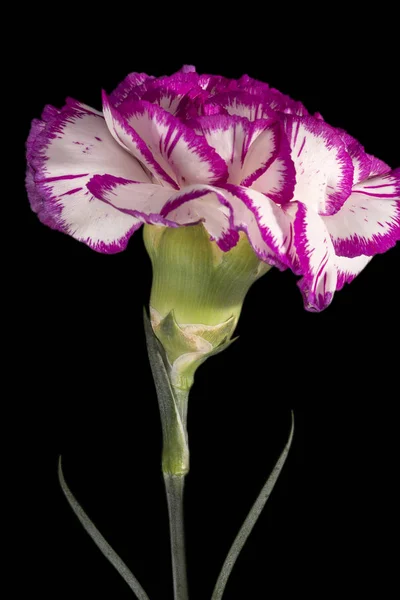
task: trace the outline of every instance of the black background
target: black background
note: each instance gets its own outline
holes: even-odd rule
[[[167,7],[165,14],[150,4],[126,12],[121,6],[93,7],[87,13],[81,6],[25,11],[16,42],[22,62],[11,64],[19,128],[11,164],[16,169],[10,206],[19,241],[15,244],[14,227],[6,228],[14,241],[6,247],[12,283],[7,288],[12,310],[4,312],[4,328],[12,330],[7,362],[12,384],[6,394],[4,427],[5,455],[12,479],[7,494],[18,514],[11,520],[15,550],[9,555],[18,568],[11,597],[17,597],[24,586],[42,598],[131,598],[133,594],[87,537],[62,496],[56,476],[58,454],[63,454],[67,482],[93,520],[140,580],[152,600],[172,598],[166,509],[160,468],[161,436],[158,409],[144,345],[141,308],[148,302],[152,272],[138,232],[125,252],[113,256],[99,255],[77,241],[44,227],[31,212],[24,189],[24,144],[32,118],[39,117],[45,103],[61,107],[67,95],[100,109],[100,90],[112,91],[129,71],[143,71],[158,76],[176,71],[184,63],[195,63],[198,70],[237,78],[245,72],[302,101],[311,112],[319,110],[328,122],[346,129],[371,152],[394,167],[400,164],[398,53],[394,20],[382,8],[349,22],[349,8],[305,8],[294,13],[288,6],[275,14],[267,7],[227,7],[217,20],[214,7]],[[208,599],[227,550],[285,442],[290,424],[290,407],[296,411],[296,432],[292,452],[279,482],[235,568],[226,591],[225,600],[300,596],[319,599],[335,595],[388,597],[395,567],[391,544],[395,526],[398,377],[398,290],[399,248],[375,258],[356,281],[337,294],[331,306],[322,314],[305,313],[294,275],[273,270],[250,289],[238,328],[240,338],[230,349],[201,366],[190,398],[189,416],[191,466],[186,495],[187,538],[191,600]]]

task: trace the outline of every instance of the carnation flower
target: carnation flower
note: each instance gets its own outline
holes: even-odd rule
[[[61,110],[47,105],[40,120],[33,121],[27,144],[27,189],[31,206],[44,224],[70,235],[98,252],[113,253],[125,250],[130,237],[144,224],[144,241],[153,265],[153,283],[150,304],[151,325],[145,316],[145,328],[149,357],[160,405],[164,441],[162,465],[166,486],[169,511],[175,599],[187,600],[183,531],[183,480],[189,469],[187,401],[196,368],[207,358],[230,345],[245,296],[252,283],[274,266],[281,270],[289,268],[298,276],[306,310],[319,311],[328,306],[335,292],[354,279],[375,255],[389,250],[400,237],[400,172],[365,152],[361,144],[343,130],[328,125],[319,113],[313,115],[299,102],[246,75],[236,81],[213,75],[199,75],[192,66],[185,66],[175,75],[157,78],[133,72],[109,95],[102,93],[102,112],[69,98]],[[271,492],[289,452],[294,425],[293,416],[289,440],[233,544],[214,589],[212,600],[220,600],[234,563]],[[140,600],[149,600],[144,590],[87,517],[66,484],[60,467],[60,482],[68,500],[83,525]]]
[[[238,80],[196,73],[194,67],[186,66],[173,76],[156,78],[138,73],[130,74],[109,97],[104,92],[102,112],[70,99],[60,111],[47,105],[40,120],[34,120],[27,145],[28,155],[27,187],[31,206],[44,224],[69,234],[100,252],[111,253],[125,249],[130,237],[144,223],[174,228],[202,223],[210,238],[225,252],[235,247],[243,230],[259,260],[282,269],[288,268],[301,277],[299,284],[308,310],[321,310],[329,304],[335,291],[354,278],[367,264],[374,254],[385,252],[400,238],[400,171],[367,154],[359,143],[348,134],[325,123],[320,115],[310,116],[304,106],[272,88],[245,75]]]

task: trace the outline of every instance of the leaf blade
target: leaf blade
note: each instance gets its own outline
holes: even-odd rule
[[[130,570],[98,530],[94,524],[90,519],[72,493],[65,480],[62,468],[61,456],[59,457],[58,472],[59,481],[63,492],[70,506],[85,530],[106,558],[114,567],[135,594],[138,600],[149,600],[149,598],[136,578]]]
[[[211,600],[221,600],[227,584],[229,577],[239,555],[262,511],[276,483],[285,463],[292,443],[294,430],[294,414],[291,410],[291,427],[288,440],[272,471],[255,502],[249,512],[232,545],[225,560],[215,586]]]

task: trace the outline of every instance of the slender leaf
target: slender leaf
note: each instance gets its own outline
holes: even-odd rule
[[[59,459],[58,474],[62,490],[69,504],[85,530],[107,559],[115,568],[135,594],[138,600],[149,600],[149,598],[136,578],[122,560],[108,543],[85,512],[70,490],[65,480],[62,468],[61,456]]]
[[[294,429],[294,414],[292,410],[291,417],[291,428],[288,441],[279,458],[272,472],[251,509],[231,547],[223,566],[214,589],[211,600],[221,600],[230,575],[234,565],[239,555],[262,511],[276,483],[284,465],[290,449],[293,437]]]

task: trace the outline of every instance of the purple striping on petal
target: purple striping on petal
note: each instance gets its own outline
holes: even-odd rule
[[[220,202],[229,209],[229,228],[216,242],[220,249],[226,252],[236,245],[239,239],[238,232],[235,230],[233,218],[233,211],[231,206],[223,194],[216,189],[209,189],[205,188],[203,189],[195,190],[187,193],[183,193],[173,200],[166,203],[163,207],[160,214],[165,216],[180,207],[186,202],[197,199],[209,194],[214,193]]]
[[[201,217],[194,222],[177,222],[166,217],[173,211],[177,209],[186,202],[198,199],[213,193],[222,204],[228,207],[229,211],[229,227],[227,231],[223,231],[221,235],[216,241],[219,247],[224,251],[230,250],[238,241],[238,234],[234,229],[232,209],[229,203],[218,189],[210,186],[196,186],[197,188],[192,190],[177,192],[173,190],[169,190],[171,199],[164,203],[161,210],[157,213],[153,212],[147,213],[139,209],[117,206],[111,201],[107,197],[106,191],[118,197],[118,190],[114,192],[115,187],[127,185],[136,185],[140,186],[141,182],[133,181],[118,177],[107,175],[95,175],[89,182],[87,187],[96,198],[112,206],[122,213],[129,215],[151,224],[159,224],[170,227],[191,226],[207,220]],[[156,190],[158,186],[153,185],[153,186]]]
[[[133,127],[131,127],[127,121],[110,103],[105,92],[103,90],[103,105],[105,110],[109,112],[113,123],[114,131],[115,135],[123,147],[127,147],[116,130],[114,123],[117,123],[126,135],[130,138],[135,150],[129,149],[133,155],[140,155],[135,157],[146,165],[147,168],[152,168],[157,175],[164,181],[168,183],[173,189],[179,189],[178,185],[165,171],[155,159],[152,153],[145,142],[138,134]]]
[[[153,134],[162,136],[158,129],[168,128],[163,146],[166,160],[178,179],[183,175],[189,183],[219,184],[226,181],[228,174],[226,164],[213,148],[209,146],[203,136],[198,135],[177,118],[160,107],[145,101],[131,103],[126,109],[127,120],[133,125],[135,120],[148,119],[154,123]],[[198,172],[200,165],[208,169],[208,175],[203,175],[207,180],[199,181]],[[173,159],[172,154],[179,149],[179,155],[185,152],[188,158],[180,157],[179,163]],[[196,165],[192,166],[194,157],[196,157]],[[190,155],[193,160],[187,160]]]
[[[353,162],[346,148],[345,143],[332,127],[322,121],[309,116],[285,115],[283,120],[286,132],[292,149],[292,157],[296,166],[296,187],[295,191],[296,199],[306,204],[311,201],[307,195],[307,188],[314,194],[315,201],[319,215],[331,215],[336,213],[347,199],[351,193],[353,183],[354,169]],[[296,148],[296,144],[300,128],[305,135],[306,141],[302,150],[308,151],[300,159],[293,152]],[[315,144],[317,149],[311,148]],[[318,174],[318,178],[314,177]]]
[[[321,261],[316,275],[313,274],[309,257],[312,250],[307,234],[306,228],[307,216],[307,207],[299,201],[296,215],[294,221],[294,236],[298,260],[299,260],[300,273],[303,274],[303,278],[297,284],[302,294],[306,310],[313,312],[319,312],[329,305],[333,297],[333,292],[326,292],[326,279],[324,276],[324,294],[317,293],[317,289],[318,280],[327,266],[329,260],[328,249]]]
[[[205,110],[209,107],[222,107],[228,114],[240,116],[248,119],[252,121],[263,118],[276,118],[276,114],[264,100],[263,97],[257,96],[244,91],[230,91],[218,94],[205,102],[204,106]]]
[[[111,243],[107,243],[100,241],[93,242],[93,240],[89,238],[83,241],[94,250],[100,253],[105,254],[115,254],[125,250],[131,237],[142,225],[142,222],[134,225],[129,229],[125,235],[118,239],[118,241]]]
[[[289,143],[280,123],[271,121],[270,127],[274,132],[274,137],[276,145],[276,150],[269,161],[261,168],[256,171],[242,182],[241,185],[249,187],[255,184],[254,188],[264,193],[275,202],[279,204],[283,204],[292,200],[296,182],[296,175],[295,166],[291,157],[291,153]],[[264,173],[268,173],[269,168],[278,165],[282,166],[274,173],[278,172],[282,178],[280,182],[281,186],[280,190],[271,188],[267,191],[263,189],[257,187],[257,181]],[[268,125],[268,120],[263,122]],[[260,123],[257,120],[254,124]]]
[[[217,197],[221,204],[227,207],[229,211],[229,229],[223,233],[221,237],[215,240],[221,250],[227,252],[237,244],[239,237],[234,225],[234,220],[232,206],[219,189],[205,186],[204,188],[200,188],[189,192],[180,194],[174,199],[166,203],[163,207],[160,214],[164,216],[179,208],[181,206],[186,202],[197,199],[212,193]]]
[[[306,142],[306,138],[305,135],[301,146],[297,155],[297,157],[301,157],[300,156],[304,148]]]
[[[68,191],[62,194],[60,194],[60,197],[68,195],[72,195],[83,189],[82,187],[78,187]]]
[[[268,120],[262,120],[261,119],[251,123],[249,129],[251,135],[255,128],[262,131],[268,129],[273,131],[274,149],[268,161],[267,161],[258,169],[246,177],[241,183],[242,186],[247,187],[251,187],[252,184],[264,174],[279,155],[282,137],[282,131],[279,123]],[[248,145],[246,149],[246,154],[249,149]]]
[[[391,187],[394,185],[392,184],[381,184],[383,185],[367,186],[362,186],[366,189],[377,189],[385,187]]]
[[[316,289],[318,281],[327,265],[329,259],[328,252],[326,252],[321,262],[320,267],[314,279],[314,284],[313,288],[314,294]],[[325,273],[324,278],[324,284],[325,286],[326,282],[327,273]]]
[[[146,83],[150,82],[155,78],[144,73],[131,73],[124,79],[110,95],[110,101],[113,106],[118,107],[127,97],[131,97],[133,95],[136,99],[142,95],[136,95],[136,89],[140,88],[142,94],[146,88]]]
[[[395,197],[393,193],[391,194],[384,194],[368,192],[362,191],[364,190],[357,189],[355,193],[360,194],[375,198],[393,198]]]
[[[87,177],[90,173],[83,173],[85,174],[69,175],[50,177],[46,177],[42,179],[40,179],[36,178],[36,182],[39,183],[45,182],[46,183],[50,183],[55,181],[68,180],[78,179],[83,177]]]
[[[371,162],[370,174],[369,172],[368,177],[371,177],[388,173],[391,169],[389,165],[388,165],[383,161],[371,155],[367,155]]]
[[[400,202],[399,200],[395,215],[391,216],[390,221],[383,224],[381,220],[375,222],[386,231],[382,232],[375,231],[373,234],[364,233],[361,224],[358,223],[359,231],[349,234],[343,233],[343,238],[332,238],[333,245],[338,256],[353,258],[361,255],[372,256],[386,252],[395,245],[400,238]],[[367,217],[363,220],[367,225],[370,221]]]
[[[95,198],[115,208],[120,212],[140,219],[149,224],[161,224],[166,226],[175,228],[181,226],[173,221],[166,219],[161,213],[145,213],[137,209],[131,209],[116,206],[104,196],[104,191],[112,192],[119,185],[136,184],[141,186],[142,182],[133,181],[120,177],[105,174],[107,175],[94,175],[87,184],[87,187]],[[171,194],[174,194],[174,190],[171,189]]]
[[[362,255],[369,256],[385,252],[395,245],[400,238],[400,168],[376,177],[358,185],[354,190],[348,201],[337,215],[323,218],[331,236],[335,251],[338,256],[352,258]],[[372,182],[378,180],[383,181],[391,181],[391,186],[394,191],[390,194],[366,193],[363,190],[368,181]],[[368,200],[367,206],[360,205]],[[349,214],[350,212],[356,216],[353,217]]]
[[[92,199],[85,186],[82,186],[89,174],[81,173],[74,175],[60,175],[49,177],[53,170],[51,155],[52,144],[63,138],[70,127],[74,127],[80,120],[89,118],[93,127],[97,121],[100,128],[105,128],[105,123],[102,115],[91,109],[70,99],[68,104],[59,110],[47,106],[44,112],[45,122],[34,121],[31,130],[27,143],[27,149],[28,169],[26,177],[26,185],[32,209],[37,213],[41,222],[56,230],[69,234],[85,243],[95,250],[101,252],[110,253],[119,252],[125,248],[131,235],[139,226],[135,223],[131,225],[132,220],[129,216],[123,225],[120,220],[116,227],[114,240],[112,232],[109,236],[104,228],[99,236],[96,230],[96,221],[90,222],[90,210],[88,206]],[[63,212],[68,205],[72,207],[73,212],[78,213],[78,220],[69,220],[69,212]],[[55,192],[54,185],[65,180],[64,191]],[[80,200],[84,211],[88,211],[80,222],[79,211]],[[75,181],[79,184],[75,187],[68,185],[68,181]],[[112,227],[114,222],[110,213],[110,223]],[[74,200],[69,205],[68,197]],[[85,230],[90,233],[85,236]],[[68,165],[65,170],[68,174]],[[83,133],[88,133],[83,129]]]
[[[182,132],[177,132],[173,140],[171,141],[170,139],[172,135],[172,128],[168,133],[166,137],[165,144],[166,153],[168,158],[171,158],[171,155],[177,144],[182,135]],[[167,140],[168,137],[168,142]]]
[[[41,119],[46,123],[52,120],[60,114],[60,110],[59,110],[54,107],[50,105],[46,105],[42,112]]]
[[[296,144],[299,131],[300,125],[300,120],[297,120],[295,132],[293,138],[293,146],[297,145]]]
[[[273,266],[283,265],[284,268],[292,266],[292,258],[286,251],[282,252],[274,236],[271,232],[269,228],[261,224],[262,219],[257,208],[251,198],[247,193],[245,188],[230,184],[224,184],[221,188],[226,190],[234,196],[240,199],[244,204],[253,214],[257,223],[262,238],[267,245],[277,256],[277,261]],[[241,227],[238,229],[243,229],[247,234],[251,243],[251,236],[246,228]],[[283,212],[280,206],[276,205],[276,210],[279,214]],[[267,261],[269,264],[273,264],[273,259],[269,256]],[[262,260],[266,258],[261,256],[253,246],[253,248]],[[280,270],[284,270],[282,267]]]

